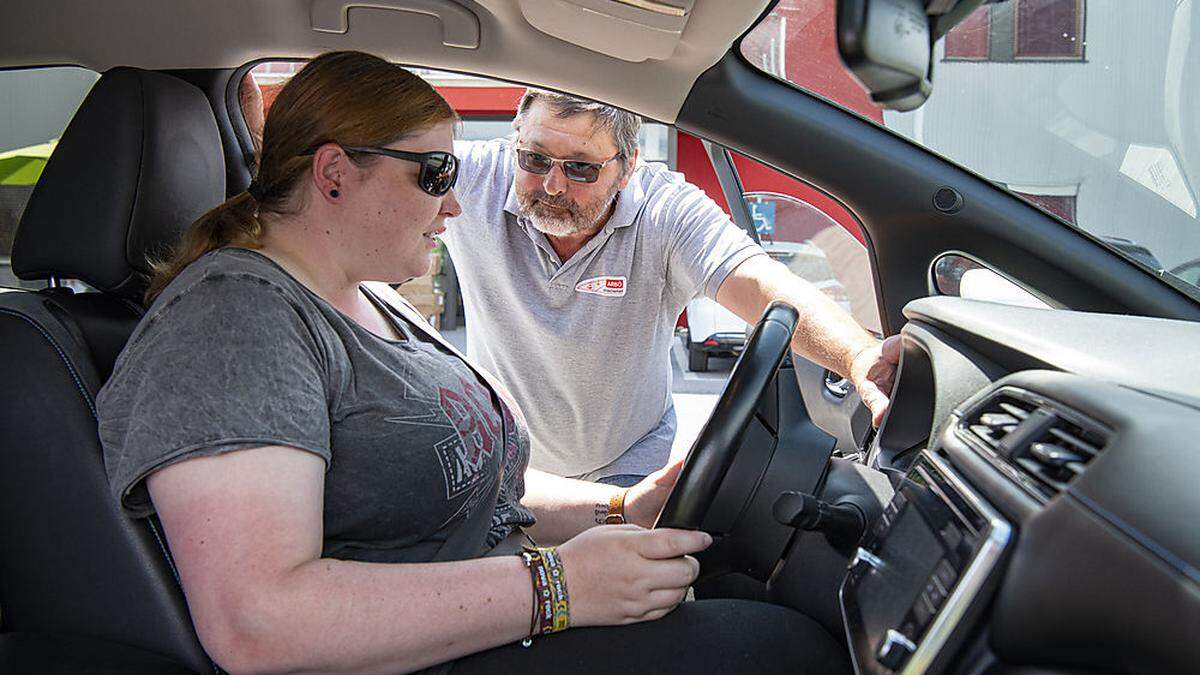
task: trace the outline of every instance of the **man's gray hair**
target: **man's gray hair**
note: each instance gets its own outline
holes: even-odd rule
[[[557,118],[567,118],[586,113],[594,115],[593,129],[597,131],[606,130],[610,132],[617,146],[622,165],[628,169],[628,163],[638,145],[638,135],[642,119],[637,115],[597,102],[551,91],[533,88],[528,88],[520,100],[513,126],[519,129],[525,112],[537,101],[543,101]]]

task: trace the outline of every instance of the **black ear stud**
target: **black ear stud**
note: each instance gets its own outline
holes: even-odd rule
[[[340,194],[338,190],[333,188],[330,192],[330,196],[333,198],[337,198]]]

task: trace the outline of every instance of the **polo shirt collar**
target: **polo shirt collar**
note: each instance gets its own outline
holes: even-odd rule
[[[504,206],[504,210],[520,218],[522,214],[515,190],[515,173],[509,183],[508,190]]]
[[[637,175],[638,169],[635,165],[634,172],[625,188],[619,192],[615,209],[606,226],[614,229],[628,226],[634,223],[646,200],[646,192]]]

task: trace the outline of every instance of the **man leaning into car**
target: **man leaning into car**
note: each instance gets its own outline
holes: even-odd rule
[[[442,237],[456,263],[468,321],[468,353],[474,361],[497,375],[523,403],[533,438],[531,467],[559,475],[629,486],[668,463],[676,426],[670,386],[669,352],[675,320],[688,301],[701,293],[750,322],[756,322],[770,301],[781,299],[801,311],[792,347],[801,355],[850,378],[878,423],[884,412],[898,354],[898,342],[883,346],[821,292],[774,261],[703,192],[660,164],[638,163],[639,117],[616,108],[532,88],[521,98],[511,140],[455,143],[461,164],[456,192],[463,210]]]

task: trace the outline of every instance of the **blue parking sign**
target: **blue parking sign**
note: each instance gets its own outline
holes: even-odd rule
[[[775,202],[750,202],[749,205],[752,220],[759,235],[773,235],[775,230]]]

